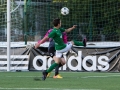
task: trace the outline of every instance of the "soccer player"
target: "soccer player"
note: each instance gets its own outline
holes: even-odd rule
[[[61,61],[62,62],[58,63],[60,64],[55,67],[55,76],[54,74],[53,78],[60,78],[58,79],[63,78],[59,73],[59,68],[61,67],[66,63],[64,58],[62,54]],[[55,47],[55,43],[53,39],[51,39],[49,44],[48,51],[51,57],[56,58],[54,57],[55,55],[55,51],[56,53]],[[67,36],[65,32],[63,32],[62,35],[64,43],[67,43]],[[49,77],[50,73],[48,73],[47,77]]]
[[[54,40],[50,38],[49,41],[50,42],[49,45],[48,50],[49,54],[53,59],[55,55],[55,50],[56,52],[55,48],[55,44]],[[60,78],[58,79],[63,78],[59,73],[59,68],[65,64],[65,60],[62,55],[61,64],[60,62],[58,66],[56,66],[55,71],[55,76],[54,74],[53,78]],[[63,32],[62,34],[64,43],[67,43],[67,36],[66,32]],[[44,37],[48,36],[48,34],[53,30],[51,29],[47,31]],[[48,73],[47,77],[51,76],[50,75],[50,73]],[[38,41],[38,42],[39,43],[41,40]],[[43,44],[45,42],[44,40]],[[46,39],[46,41],[47,41],[47,40]],[[74,49],[74,51],[75,51],[75,50]]]
[[[86,46],[86,37],[83,41],[83,42],[78,41],[74,40],[70,42],[69,41],[66,45],[63,41],[62,36],[62,32],[67,32],[67,33],[75,29],[76,27],[76,25],[72,25],[74,26],[68,29],[65,29],[61,28],[61,21],[58,17],[57,19],[54,19],[53,22],[54,27],[51,33],[47,36],[41,40],[39,44],[36,44],[35,48],[40,47],[38,46],[46,40],[46,39],[51,38],[55,41],[55,46],[56,54],[54,59],[55,61],[55,63],[54,63],[50,66],[48,70],[44,70],[43,72],[43,76],[42,79],[45,80],[47,76],[47,74],[53,70],[58,64],[59,66],[59,64],[61,60],[62,54],[65,52],[69,51],[73,45],[82,46]]]
[[[61,67],[66,63],[64,58],[62,54],[61,61],[57,67],[56,65],[55,72],[55,76],[54,74],[53,78],[60,78],[58,79],[63,78],[59,73],[59,68]],[[50,55],[50,56],[54,58],[56,50],[55,49],[55,43],[53,39],[48,40],[50,41],[48,49],[48,51]],[[67,35],[65,31],[64,33],[63,31],[62,36],[64,43],[67,43],[68,42],[67,37]],[[71,48],[74,52],[78,54],[78,52],[73,48]],[[53,30],[49,30],[47,34],[48,34]],[[50,75],[50,73],[48,73],[47,76],[48,78]]]

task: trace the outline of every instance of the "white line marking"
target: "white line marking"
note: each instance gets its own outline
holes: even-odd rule
[[[120,75],[108,75],[104,76],[90,76],[80,77],[83,78],[98,78],[111,77],[119,77]],[[34,77],[38,77],[38,76],[6,76],[7,77],[11,77],[22,78],[26,78],[26,77],[30,78]],[[72,78],[81,78],[79,77],[69,77]],[[39,76],[40,79],[40,77],[41,77],[43,76]]]
[[[83,78],[97,78],[110,77],[119,77],[120,75],[109,75],[105,76],[92,76],[80,77]]]
[[[26,77],[31,77],[29,78],[34,77],[36,76],[5,76],[8,77],[23,77],[21,78]]]
[[[49,88],[0,88],[0,89],[9,90],[9,89],[16,90],[41,90],[39,89],[45,90],[49,90]]]
[[[50,88],[0,88],[0,90],[4,90],[2,89],[7,90],[11,89],[14,90],[102,90],[100,89],[62,89]]]

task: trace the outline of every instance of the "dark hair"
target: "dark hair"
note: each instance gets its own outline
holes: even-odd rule
[[[60,19],[58,18],[53,20],[53,24],[54,26],[58,26],[59,23],[60,25]]]

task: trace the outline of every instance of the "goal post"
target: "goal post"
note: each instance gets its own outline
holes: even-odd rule
[[[10,52],[11,47],[10,42],[11,44],[11,20],[10,7],[10,2],[11,4],[10,0],[7,0],[7,71],[10,71],[10,64],[11,58],[10,60],[11,50]]]

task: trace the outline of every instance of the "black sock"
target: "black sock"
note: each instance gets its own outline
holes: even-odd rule
[[[57,67],[56,65],[55,72],[55,76],[59,74],[59,68],[62,66],[64,66],[60,63]]]

